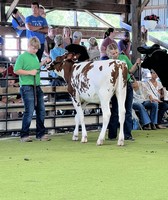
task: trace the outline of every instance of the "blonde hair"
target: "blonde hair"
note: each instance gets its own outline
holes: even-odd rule
[[[119,52],[118,46],[116,44],[112,43],[108,45],[106,51],[107,55],[109,56],[110,55],[110,51],[113,50],[118,50]]]
[[[31,46],[36,47],[34,48],[40,49],[41,47],[40,42],[38,38],[34,36],[35,37],[30,38],[28,41],[28,45]]]

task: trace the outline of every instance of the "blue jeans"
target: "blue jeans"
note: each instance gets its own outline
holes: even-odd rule
[[[133,91],[132,86],[130,82],[127,82],[127,92],[125,104],[126,114],[125,114],[124,131],[124,135],[125,139],[131,137],[132,137],[131,133],[133,125],[132,120],[132,107],[133,95]],[[108,137],[110,139],[112,139],[117,137],[117,129],[119,124],[118,109],[118,104],[116,96],[114,95],[111,100],[112,106],[111,111],[111,115],[108,127],[109,128]]]
[[[99,59],[101,60],[108,60],[110,58],[108,56],[104,56]]]
[[[34,90],[34,86],[21,86],[20,91],[24,104],[25,111],[24,111],[22,123],[21,138],[29,136],[29,130],[31,123],[33,115],[34,110],[36,110],[36,138],[41,138],[45,133],[44,118],[45,120],[45,109],[43,97],[43,92],[40,87],[41,86],[36,86],[36,92],[37,102],[37,106],[35,106]]]
[[[168,104],[165,102],[160,102],[159,105],[158,118],[158,124],[161,124],[162,122],[162,121],[164,114],[168,109]]]
[[[143,125],[150,124],[148,123],[157,124],[158,112],[158,103],[156,102],[145,101],[142,103],[133,103],[133,109],[138,111],[140,116],[140,120],[142,124]],[[150,112],[150,114],[148,114],[148,109]]]

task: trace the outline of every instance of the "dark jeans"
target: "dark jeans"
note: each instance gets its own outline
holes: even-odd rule
[[[104,56],[99,59],[101,60],[108,60],[110,58],[108,56]]]
[[[44,44],[41,44],[41,48],[38,50],[36,54],[39,60],[40,63],[41,61],[41,59],[43,55],[44,49]]]
[[[44,118],[45,120],[45,109],[43,97],[43,92],[40,87],[41,86],[36,86],[37,105],[35,108],[34,88],[34,86],[21,86],[20,91],[24,104],[25,111],[24,112],[22,122],[21,138],[29,136],[29,130],[33,115],[34,110],[36,110],[36,138],[41,138],[45,133]]]
[[[133,136],[131,134],[133,124],[132,123],[132,107],[133,95],[133,91],[131,83],[127,82],[127,92],[125,104],[126,114],[125,114],[124,131],[124,135],[125,139]],[[118,105],[116,95],[114,95],[111,100],[112,106],[111,111],[111,115],[108,127],[109,128],[108,137],[110,139],[116,138],[117,136],[117,129],[119,125],[118,109]]]
[[[52,79],[51,84],[51,86],[65,86],[66,84],[66,83],[64,79],[62,77],[58,76],[58,77]],[[51,76],[50,75],[50,77],[51,77]]]
[[[168,104],[165,102],[160,102],[159,105],[158,118],[158,124],[161,124],[162,122],[162,121],[164,114],[168,109]]]

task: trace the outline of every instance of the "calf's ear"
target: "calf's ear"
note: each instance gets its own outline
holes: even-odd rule
[[[138,47],[137,49],[139,53],[140,52],[142,54],[146,54],[146,48],[142,47]]]

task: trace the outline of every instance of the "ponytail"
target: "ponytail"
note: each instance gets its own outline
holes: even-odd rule
[[[104,39],[109,36],[111,32],[114,32],[114,28],[108,28],[106,32],[104,34]]]

